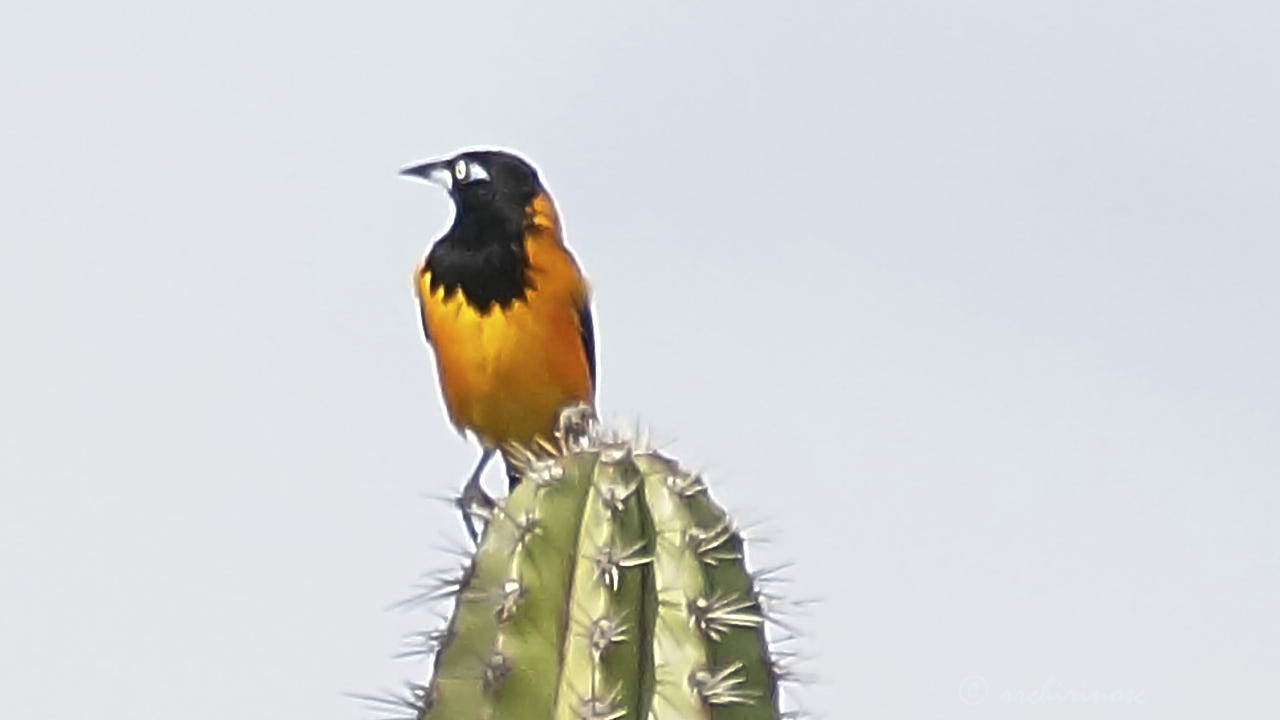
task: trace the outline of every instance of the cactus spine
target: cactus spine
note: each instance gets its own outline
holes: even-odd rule
[[[780,718],[776,674],[766,640],[760,599],[744,563],[742,540],[725,512],[710,500],[703,481],[664,456],[621,442],[601,442],[588,433],[572,438],[566,430],[559,444],[537,455],[524,452],[523,482],[490,513],[485,533],[457,588],[453,614],[439,642],[431,682],[415,694],[416,720],[699,720],[750,720]]]

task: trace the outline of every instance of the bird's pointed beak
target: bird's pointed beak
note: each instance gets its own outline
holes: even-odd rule
[[[409,179],[428,182],[442,186],[447,190],[452,190],[453,177],[448,160],[433,160],[407,166],[400,169],[399,174]]]

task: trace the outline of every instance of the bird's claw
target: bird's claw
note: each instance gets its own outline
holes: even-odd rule
[[[562,408],[558,416],[554,434],[564,445],[566,449],[573,450],[586,449],[591,443],[597,420],[597,416],[594,408],[590,403],[580,402]]]

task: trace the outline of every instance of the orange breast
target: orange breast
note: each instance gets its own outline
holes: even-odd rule
[[[527,234],[531,286],[527,301],[518,301],[505,309],[496,306],[483,313],[467,303],[460,291],[446,299],[443,286],[431,292],[429,272],[420,275],[417,288],[428,333],[434,347],[441,388],[449,417],[456,426],[473,431],[484,444],[492,446],[511,441],[528,444],[535,436],[551,432],[558,411],[569,403],[593,400],[593,389],[581,332],[579,310],[587,299],[587,288],[575,261],[560,242],[555,213],[548,200],[540,196],[531,207],[532,231]]]

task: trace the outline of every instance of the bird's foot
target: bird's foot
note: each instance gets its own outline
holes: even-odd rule
[[[589,403],[576,403],[562,409],[558,417],[555,432],[556,437],[562,442],[566,450],[570,451],[584,449],[590,446],[596,430],[597,415],[594,408]]]

